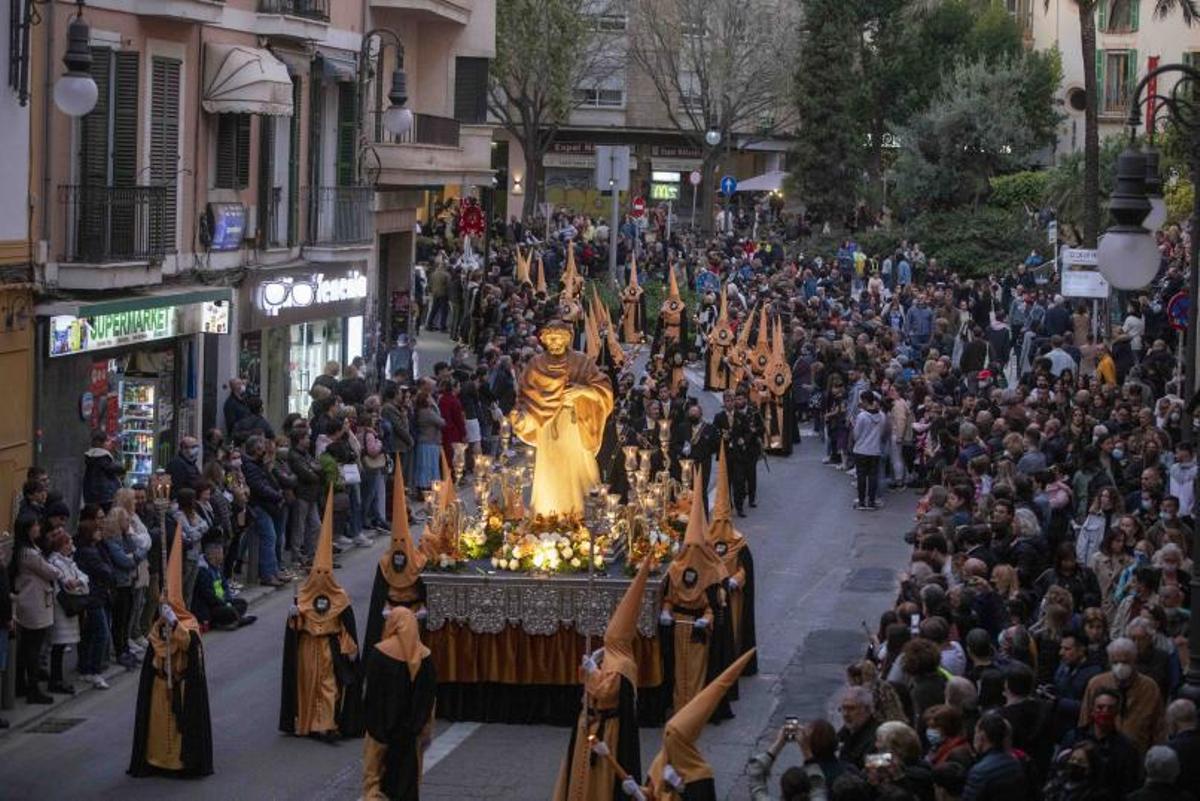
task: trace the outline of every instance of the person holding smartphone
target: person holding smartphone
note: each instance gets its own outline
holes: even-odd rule
[[[793,742],[801,753],[802,765],[787,768],[780,777],[780,801],[827,801],[828,793],[824,774],[820,766],[814,759],[809,740],[809,727],[801,724],[797,717],[789,716],[771,744],[766,751],[752,756],[747,765],[751,801],[774,801],[768,789],[771,770],[785,747]]]

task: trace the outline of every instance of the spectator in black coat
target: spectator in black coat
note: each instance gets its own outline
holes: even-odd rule
[[[173,458],[166,464],[165,469],[171,479],[171,499],[176,499],[180,489],[187,488],[194,488],[201,475],[200,465],[201,455],[201,446],[194,436],[187,435],[181,438],[179,450]]]
[[[1196,796],[1192,792],[1196,787],[1187,788],[1178,786],[1178,779],[1181,773],[1181,767],[1177,754],[1168,746],[1154,746],[1148,750],[1144,762],[1146,781],[1142,788],[1126,796],[1126,801],[1195,801]]]
[[[1051,708],[1049,703],[1033,696],[1036,676],[1033,670],[1022,663],[1014,662],[1005,669],[1005,690],[1006,704],[999,712],[1010,725],[1012,734],[1012,746],[1028,755],[1039,769],[1038,776],[1044,776],[1048,768],[1053,744],[1051,740],[1052,726]]]
[[[1054,677],[1054,738],[1057,743],[1078,724],[1081,703],[1088,682],[1103,671],[1103,667],[1089,650],[1087,636],[1081,632],[1067,631],[1061,637],[1059,652],[1060,661]]]
[[[226,431],[230,435],[239,421],[250,414],[244,395],[245,391],[245,382],[239,378],[233,378],[228,382],[229,394],[226,399],[223,408],[223,413]]]
[[[122,484],[125,468],[116,458],[111,449],[113,445],[105,431],[97,430],[91,434],[91,446],[84,454],[84,473],[82,483],[82,495],[85,504],[97,504],[106,511],[111,508],[113,497]]]
[[[1166,714],[1169,738],[1167,744],[1178,755],[1181,771],[1177,785],[1184,789],[1194,789],[1200,787],[1200,733],[1197,729],[1197,711],[1193,701],[1181,698],[1172,702],[1167,709]]]
[[[257,434],[267,439],[274,440],[275,434],[270,424],[262,415],[263,405],[261,398],[254,396],[250,396],[245,400],[250,414],[243,417],[234,428],[232,436],[235,443],[243,443],[251,436]]]
[[[1029,798],[1029,789],[1024,767],[1010,749],[1011,732],[1009,723],[997,711],[983,715],[976,727],[974,746],[980,757],[968,773],[961,801],[1004,801]]]
[[[1094,696],[1090,713],[1090,725],[1072,730],[1062,741],[1061,745],[1066,748],[1073,748],[1084,743],[1090,743],[1096,749],[1099,774],[1099,786],[1109,788],[1120,798],[1137,788],[1140,784],[1141,766],[1137,751],[1131,740],[1116,729],[1117,711],[1122,701],[1114,689],[1100,689]]]

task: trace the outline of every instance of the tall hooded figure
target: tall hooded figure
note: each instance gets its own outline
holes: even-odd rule
[[[332,488],[327,499],[318,545],[312,568],[289,613],[285,634],[279,729],[286,733],[329,740],[341,737],[357,737],[362,735],[362,698],[359,683],[359,653],[354,613],[350,598],[336,580],[333,571],[332,524]]]
[[[677,390],[685,379],[683,370],[689,345],[688,324],[688,313],[680,292],[673,264],[667,264],[669,295],[664,301],[660,309],[653,351],[662,354],[667,365],[671,371],[671,391]]]
[[[132,753],[128,773],[134,777],[162,774],[184,777],[208,776],[213,773],[211,724],[207,684],[199,623],[189,611],[183,597],[182,559],[183,549],[182,532],[177,525],[166,572],[166,595],[148,635],[149,645],[144,658],[138,690]]]
[[[414,612],[419,620],[423,618],[426,592],[421,573],[427,561],[426,556],[415,548],[409,528],[407,506],[402,471],[397,469],[394,480],[392,534],[389,548],[380,559],[376,570],[362,647],[364,653],[370,653],[370,648],[380,640],[384,623],[384,611],[389,608],[402,606]]]
[[[672,686],[672,710],[679,711],[710,681],[728,665],[731,659],[732,639],[726,609],[725,583],[728,576],[724,563],[707,541],[703,502],[704,490],[700,473],[695,471],[691,510],[683,545],[670,564],[664,580],[659,634],[665,673]],[[726,703],[717,713],[719,719],[733,716]]]
[[[755,581],[754,566],[750,548],[745,538],[733,525],[728,473],[724,446],[722,442],[718,462],[718,474],[711,519],[707,534],[708,542],[723,562],[728,577],[725,584],[734,656],[740,656],[756,647],[755,604]],[[752,658],[744,670],[744,675],[756,675],[758,662]]]
[[[727,693],[735,684],[744,668],[756,655],[752,649],[737,660],[698,693],[686,706],[675,712],[665,726],[661,748],[650,766],[645,796],[659,801],[681,799],[685,801],[713,801],[717,798],[713,769],[699,750],[696,743],[705,725],[722,703]]]
[[[612,615],[604,635],[602,648],[584,657],[580,673],[587,700],[571,735],[566,757],[561,767],[553,797],[554,801],[623,801],[626,796],[610,755],[627,776],[641,776],[641,765],[636,694],[638,671],[634,647],[637,628],[652,560],[647,557]]]
[[[408,608],[399,605],[387,612],[380,641],[367,650],[365,676],[365,729],[363,796],[366,801],[418,801],[422,771],[423,748],[431,736],[437,690],[435,668],[428,648],[421,642],[418,620]]]

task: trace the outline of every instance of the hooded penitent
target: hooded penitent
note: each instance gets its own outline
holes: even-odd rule
[[[425,594],[421,573],[427,562],[427,556],[414,546],[408,524],[408,513],[402,470],[397,470],[394,479],[391,543],[379,561],[374,582],[363,644],[364,652],[378,641],[382,635],[384,608],[401,606],[412,608],[423,603]]]
[[[734,526],[730,496],[728,472],[725,449],[723,442],[719,452],[715,497],[712,508],[712,517],[708,531],[708,541],[723,562],[728,575],[737,581],[738,587],[729,591],[729,616],[732,632],[734,654],[740,654],[756,646],[754,565],[748,542]],[[756,658],[747,666],[746,675],[757,674]]]
[[[595,315],[595,305],[593,304],[584,315],[585,345],[585,351],[589,358],[599,364],[601,355],[602,344],[598,332],[598,326]]]
[[[769,318],[768,307],[766,303],[760,305],[760,314],[754,349],[751,358],[751,369],[755,376],[761,376],[765,371],[771,355],[770,323]]]
[[[516,279],[519,286],[530,282],[532,251],[527,255],[523,255],[520,247],[518,244],[515,249],[515,265]]]
[[[658,792],[666,786],[663,774],[666,765],[671,765],[686,785],[713,779],[713,770],[697,747],[697,741],[704,727],[727,693],[734,685],[745,667],[755,655],[755,651],[749,651],[737,660],[706,686],[690,701],[669,719],[664,730],[662,747],[652,763],[649,772],[652,787]]]
[[[297,594],[297,605],[305,621],[305,629],[316,635],[327,634],[337,630],[341,613],[351,605],[350,598],[337,581],[333,571],[333,515],[332,486],[327,497],[318,543],[311,570]]]
[[[548,293],[543,261],[541,256],[539,253],[538,258],[537,278],[535,288],[535,292],[544,296]]]
[[[671,562],[668,573],[672,603],[677,606],[700,606],[707,603],[706,592],[709,587],[722,583],[727,576],[723,562],[709,544],[705,533],[706,525],[703,498],[704,489],[700,473],[697,469],[694,476],[691,511],[682,547]]]
[[[787,361],[781,322],[773,327],[769,357],[761,378],[765,389],[759,400],[764,426],[764,446],[769,452],[781,455],[791,455],[794,421],[794,407],[789,398],[792,381],[792,373]]]
[[[729,320],[726,287],[722,286],[720,301],[720,310],[718,318],[709,337],[705,376],[707,389],[711,391],[722,391],[729,386],[728,368],[725,362],[727,352],[734,344],[735,337]]]
[[[429,648],[421,641],[418,621],[411,611],[404,607],[397,607],[390,610],[387,614],[383,629],[383,635],[376,647],[380,652],[393,659],[406,665],[411,679],[415,679],[424,659],[430,655]]]
[[[570,297],[578,297],[582,288],[583,281],[577,270],[575,256],[575,249],[573,240],[566,243],[566,266],[562,278],[563,292]]]
[[[630,279],[621,296],[622,308],[622,341],[627,344],[636,344],[641,342],[643,338],[642,325],[643,309],[642,311],[643,291],[639,286],[636,259],[635,255],[630,253]]]
[[[187,608],[183,592],[183,541],[181,528],[177,526],[166,570],[164,604],[170,609],[173,623],[160,614],[148,634],[149,646],[143,662],[138,691],[132,752],[128,773],[136,777],[162,773],[181,776],[204,776],[212,773],[212,744],[210,712],[199,623]]]

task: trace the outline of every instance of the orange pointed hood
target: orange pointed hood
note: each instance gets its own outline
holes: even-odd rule
[[[683,543],[668,569],[669,590],[668,599],[672,604],[692,608],[707,603],[705,595],[709,587],[724,581],[727,575],[723,562],[707,541],[703,499],[704,488],[700,471],[696,469],[694,478],[691,511]]]
[[[173,610],[179,621],[179,625],[199,632],[199,623],[192,613],[188,610],[188,605],[184,597],[183,585],[183,541],[181,525],[177,523],[175,534],[168,561],[166,577],[166,602]]]
[[[669,292],[668,299],[681,300],[681,298],[676,276],[674,265],[668,262],[669,282]]]
[[[327,633],[320,630],[334,625],[341,614],[351,603],[350,598],[335,578],[333,566],[333,488],[331,484],[328,491],[317,547],[310,572],[297,593],[297,605],[304,617],[305,627],[314,633]]]
[[[408,668],[410,679],[415,679],[423,661],[430,654],[430,650],[421,641],[418,621],[411,610],[403,606],[391,607],[387,614],[380,641],[375,646],[379,651],[397,661],[405,662]]]
[[[575,295],[578,287],[582,280],[577,269],[575,255],[575,248],[573,239],[566,242],[566,265],[561,280],[563,286],[563,290],[570,296]]]
[[[645,593],[645,589],[651,569],[651,557],[647,556],[643,561],[635,577],[612,614],[604,635],[604,669],[617,672],[630,681],[632,686],[637,687],[638,683],[637,664],[633,644],[637,636],[637,622],[642,609]]]
[[[532,249],[528,255],[523,255],[521,249],[520,245],[516,245],[515,255],[516,279],[519,285],[530,282],[530,264],[532,257]]]
[[[408,512],[402,470],[396,469],[394,478],[393,511],[391,541],[388,549],[379,562],[379,567],[386,582],[395,590],[401,590],[412,586],[419,578],[420,574],[426,563],[426,556],[414,548],[408,521]]]
[[[751,648],[705,687],[669,719],[664,729],[663,743],[648,772],[655,787],[663,787],[662,773],[666,764],[672,765],[686,783],[713,777],[713,770],[697,747],[696,743],[704,727],[724,696],[734,684],[757,650]]]
[[[723,442],[719,451],[716,493],[712,508],[712,517],[708,528],[707,539],[714,551],[722,560],[728,575],[736,574],[740,558],[740,552],[747,544],[741,533],[734,527],[729,492],[729,483],[725,450]]]
[[[761,375],[766,368],[771,356],[771,344],[770,323],[767,304],[763,303],[760,307],[759,322],[752,359],[752,366],[756,375]]]
[[[535,292],[540,293],[544,295],[548,292],[542,256],[539,253],[538,258],[538,265]]]
[[[586,311],[584,315],[585,345],[587,357],[598,363],[601,353],[601,343],[595,318],[593,311],[594,306]]]
[[[636,290],[640,288],[638,277],[636,258],[635,254],[631,250],[630,257],[630,276],[628,284],[628,288]]]

